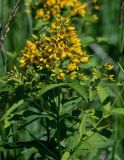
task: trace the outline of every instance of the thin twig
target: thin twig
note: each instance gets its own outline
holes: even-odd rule
[[[16,147],[15,149],[14,147],[14,151],[15,159],[17,159]],[[14,144],[16,140],[15,141],[15,136],[14,135],[12,136],[13,142]],[[14,130],[13,126],[12,125],[12,129],[11,127],[12,131],[13,134]]]
[[[4,157],[4,153],[2,151],[1,153],[1,160],[5,160]]]
[[[57,106],[58,104],[57,109],[57,115],[56,119],[57,125],[57,135],[58,147],[59,155],[58,159],[61,159],[61,154],[62,156],[61,150],[60,137],[60,113],[59,115],[60,109],[60,105],[61,101],[60,96],[60,87],[58,90],[58,102]]]
[[[41,141],[38,141],[40,140],[36,138],[30,131],[25,128],[23,129],[34,139],[35,139],[38,144],[39,144],[45,149],[56,159],[57,159],[56,155],[48,148],[47,149],[47,145],[46,147]]]
[[[120,44],[119,42],[120,48],[120,52],[123,53],[124,45],[124,0],[121,0],[121,4],[120,15]]]
[[[2,47],[5,39],[7,35],[10,30],[10,26],[13,20],[16,15],[17,12],[19,8],[19,4],[21,0],[17,0],[13,8],[11,13],[10,14],[8,18],[8,20],[6,24],[4,29],[2,31],[1,29],[0,36],[0,51],[2,51]]]

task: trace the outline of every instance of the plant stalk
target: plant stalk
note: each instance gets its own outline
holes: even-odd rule
[[[56,121],[57,123],[57,134],[58,148],[59,156],[59,160],[61,160],[61,156],[62,156],[61,150],[60,137],[60,114],[59,116],[60,109],[60,105],[61,101],[60,96],[60,89],[59,87],[58,94],[58,100],[57,113]]]

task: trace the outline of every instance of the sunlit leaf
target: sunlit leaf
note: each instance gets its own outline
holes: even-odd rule
[[[70,154],[70,152],[66,151],[63,155],[61,159],[62,160],[69,160]]]
[[[100,86],[98,86],[97,90],[99,97],[102,103],[108,96],[109,96],[107,88],[104,88]]]
[[[2,118],[1,117],[0,121],[5,119],[7,117],[15,110],[20,106],[24,104],[24,100],[21,100],[11,106],[6,112]]]
[[[84,86],[81,85],[79,81],[75,81],[73,82],[68,84],[69,87],[73,89],[78,93],[80,94],[78,95],[81,95],[87,102],[88,100],[87,93],[86,92],[86,88],[85,90]]]
[[[79,134],[82,139],[82,135],[85,133],[86,121],[86,114],[84,114],[84,116],[79,127]]]

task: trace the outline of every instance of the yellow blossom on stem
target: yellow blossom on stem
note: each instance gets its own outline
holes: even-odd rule
[[[104,66],[105,69],[107,70],[111,70],[115,67],[113,65],[105,63]]]
[[[78,69],[78,65],[77,67],[76,63],[70,63],[67,67],[67,68],[69,71],[73,71]]]
[[[57,75],[58,80],[59,79],[63,79],[65,77],[65,73],[61,73]]]
[[[21,67],[27,68],[31,66],[33,66],[39,70],[42,70],[47,69],[51,74],[51,76],[61,80],[67,78],[71,79],[75,79],[77,76],[78,71],[80,71],[80,64],[85,63],[89,61],[88,57],[86,55],[86,51],[82,50],[81,48],[81,44],[79,39],[75,28],[71,23],[68,18],[62,17],[60,18],[55,18],[57,19],[53,22],[48,30],[48,33],[42,37],[38,37],[34,35],[32,35],[33,39],[32,41],[27,41],[27,42],[26,46],[22,52],[23,53],[19,61]]]
[[[89,59],[88,57],[81,57],[80,60],[80,62],[85,63],[86,63],[90,60]]]
[[[88,4],[90,3],[82,2],[80,1],[82,0],[37,0],[30,3],[26,3],[26,6],[30,6],[33,8],[31,9],[36,9],[35,13],[36,11],[35,18],[38,19],[42,19],[46,21],[50,19],[50,18],[54,18],[61,17],[66,9],[67,8],[69,8],[70,11],[69,11],[67,16],[81,16],[83,17],[89,15],[92,17],[92,10],[90,9],[88,9],[92,6]],[[93,5],[92,7],[96,10],[99,10],[99,6],[97,1],[92,1]],[[96,21],[96,16],[94,16],[93,17]]]

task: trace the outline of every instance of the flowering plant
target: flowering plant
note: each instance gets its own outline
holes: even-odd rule
[[[67,0],[69,1],[63,0],[44,0],[39,0],[35,1],[31,0],[33,1],[28,1],[25,3],[27,7],[28,8],[24,11],[28,14],[35,12],[34,15],[35,18],[38,19],[44,19],[42,20],[47,21],[51,19],[52,18],[54,18],[62,16],[62,15],[71,17],[76,16],[78,15],[87,19],[88,17],[91,20],[97,20],[98,18],[95,13],[92,16],[92,11],[99,10],[99,8],[100,8],[97,0],[93,0],[90,2],[89,3],[80,1],[81,0]],[[93,6],[92,8],[90,7]]]
[[[51,160],[72,160],[87,159],[90,157],[100,157],[104,148],[110,140],[110,137],[112,133],[111,119],[113,114],[120,114],[120,110],[124,113],[123,108],[113,108],[113,99],[112,88],[108,85],[116,83],[115,78],[115,73],[113,65],[106,63],[101,66],[94,65],[92,57],[87,47],[82,45],[82,42],[74,23],[72,17],[81,15],[84,19],[89,16],[93,18],[91,12],[88,8],[88,4],[77,0],[68,1],[50,0],[40,0],[36,1],[31,1],[25,4],[29,7],[31,7],[31,11],[35,10],[35,18],[51,22],[46,24],[47,28],[44,32],[39,33],[38,31],[27,41],[22,52],[18,58],[18,65],[9,70],[5,76],[0,78],[0,99],[2,111],[0,121],[2,128],[1,134],[0,151],[2,151],[1,157],[7,158],[6,152],[14,150],[14,155],[10,153],[15,159],[24,160],[36,159]],[[94,8],[98,10],[97,1],[93,0]],[[70,17],[66,17],[68,13]],[[25,11],[29,13],[29,10]],[[109,142],[109,147],[111,147]]]

